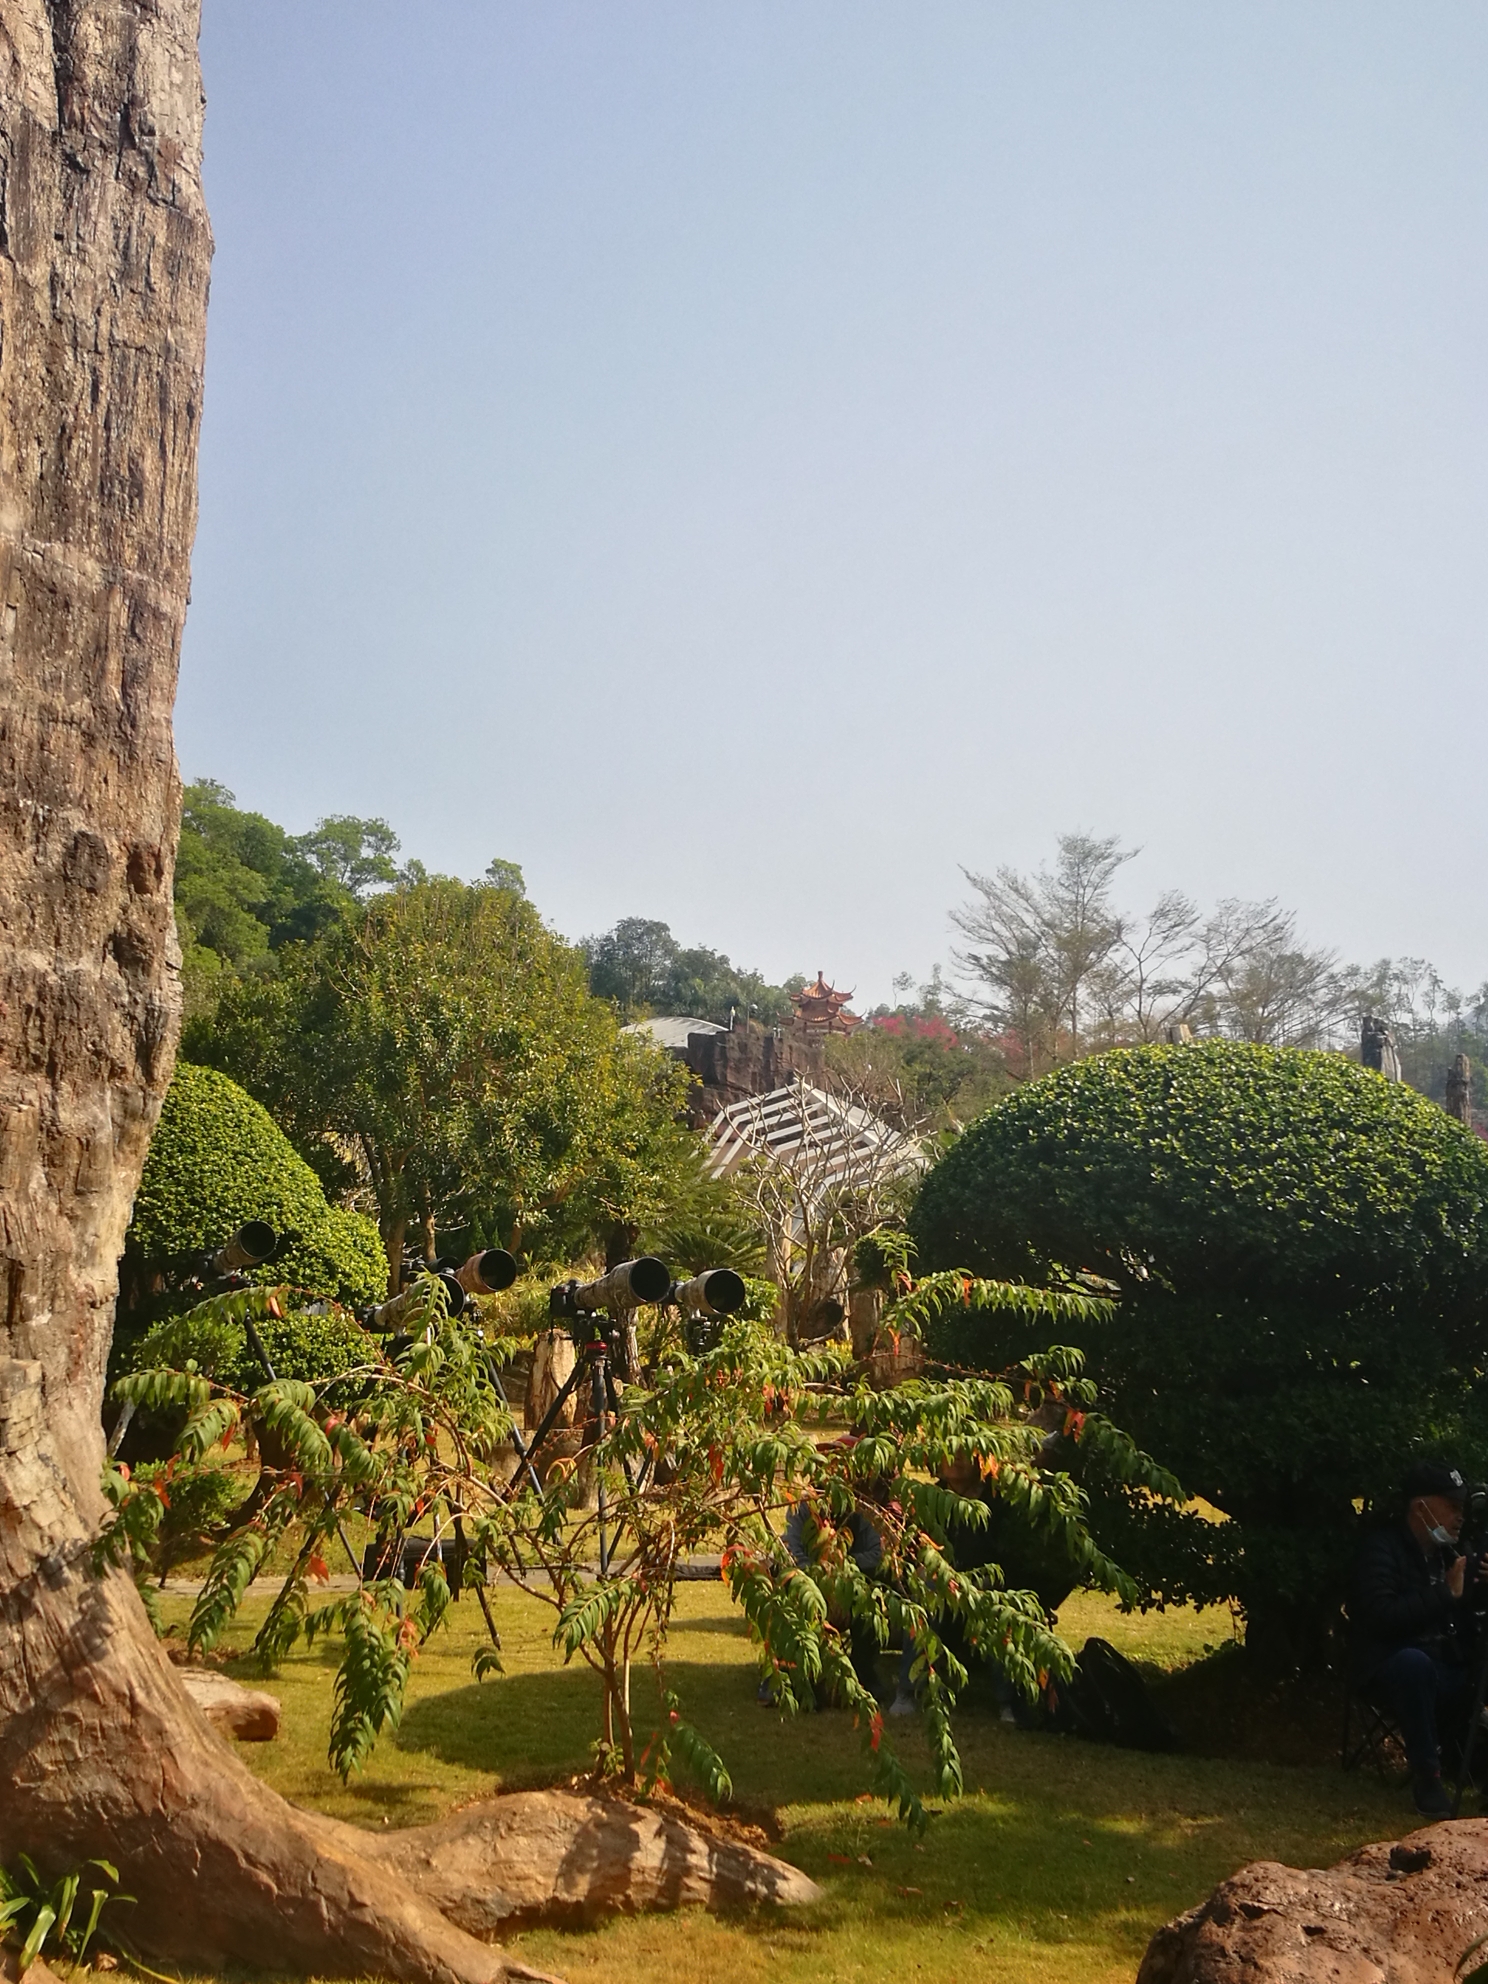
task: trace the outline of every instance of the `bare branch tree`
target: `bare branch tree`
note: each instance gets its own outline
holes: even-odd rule
[[[1263,1044],[1314,1047],[1328,1044],[1353,1013],[1351,980],[1333,951],[1310,949],[1298,940],[1295,914],[1279,910],[1274,903],[1251,904],[1229,901],[1221,903],[1206,933],[1206,987],[1193,1007],[1204,1030]]]
[[[1135,1037],[1143,1042],[1159,1038],[1168,1026],[1188,1019],[1194,1001],[1192,959],[1200,923],[1199,911],[1189,898],[1178,891],[1165,891],[1144,919],[1118,919],[1116,944],[1100,981],[1106,1030],[1112,1040]]]
[[[972,942],[954,958],[972,984],[968,1006],[1017,1040],[1017,1059],[1027,1077],[1093,1049],[1159,1039],[1176,1026],[1273,1045],[1346,1045],[1365,1010],[1383,1012],[1399,1025],[1437,1028],[1442,1014],[1462,1006],[1422,960],[1385,961],[1370,973],[1343,966],[1334,952],[1302,943],[1294,915],[1274,902],[1226,899],[1206,919],[1182,891],[1164,891],[1144,918],[1124,916],[1111,903],[1114,879],[1132,855],[1115,837],[1061,836],[1054,867],[1029,877],[1003,866],[992,876],[965,869],[975,899],[953,912],[952,923]]]
[[[1100,978],[1119,940],[1122,926],[1110,903],[1113,878],[1136,851],[1120,849],[1119,838],[1072,834],[1059,837],[1055,866],[1029,878],[1006,866],[989,875],[963,870],[978,899],[953,913],[952,921],[974,947],[955,954],[955,962],[979,984],[974,1002],[995,1024],[1019,1037],[1030,1075],[1058,1057],[1059,1034],[1067,1029],[1069,1056],[1080,1053],[1088,1005],[1100,1011]]]
[[[828,1308],[835,1303],[845,1315],[848,1265],[854,1245],[900,1213],[904,1186],[924,1162],[918,1141],[890,1127],[849,1087],[831,1094],[798,1079],[782,1090],[741,1099],[719,1114],[711,1130],[714,1176],[735,1176],[768,1239],[771,1277],[781,1290],[780,1328],[791,1342],[829,1333],[841,1319]]]

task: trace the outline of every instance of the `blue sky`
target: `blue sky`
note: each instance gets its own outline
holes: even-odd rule
[[[1464,5],[854,4],[204,0],[208,194],[216,232],[198,540],[177,720],[181,763],[298,830],[330,811],[385,815],[430,867],[474,877],[496,853],[523,864],[534,900],[571,937],[646,914],[773,976],[820,967],[870,1001],[947,954],[961,866],[1036,865],[1064,829],[1117,832],[1142,849],[1126,893],[1279,896],[1349,958],[1425,954],[1463,984],[1488,977],[1483,919],[1488,350],[1488,12]]]

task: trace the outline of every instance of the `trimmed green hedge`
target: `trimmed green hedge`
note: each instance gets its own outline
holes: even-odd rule
[[[316,1177],[264,1109],[243,1090],[216,1070],[178,1063],[149,1152],[126,1240],[126,1254],[141,1262],[220,1246],[247,1220],[266,1220],[278,1233],[297,1229],[303,1237],[283,1259],[249,1274],[250,1281],[292,1284],[357,1307],[383,1299],[387,1284],[387,1263],[376,1224],[363,1215],[330,1206]]]
[[[923,1268],[965,1267],[986,1275],[1056,1285],[1082,1270],[1105,1278],[1121,1295],[1112,1319],[1068,1334],[1086,1350],[1114,1417],[1184,1483],[1233,1518],[1218,1588],[1238,1596],[1252,1614],[1287,1612],[1294,1650],[1338,1604],[1354,1543],[1357,1504],[1383,1509],[1413,1455],[1448,1452],[1475,1472],[1488,1471],[1488,1147],[1432,1102],[1337,1055],[1210,1041],[1114,1051],[1059,1070],[1000,1101],[926,1175],[911,1220]],[[997,1369],[1027,1348],[1016,1321],[948,1318],[937,1354]]]
[[[1340,1056],[1219,1041],[1118,1050],[1070,1066],[1020,1089],[990,1110],[926,1177],[912,1222],[926,1265],[955,1265],[1014,1278],[1046,1279],[1059,1267],[1096,1270],[1129,1291],[1207,1287],[1244,1295],[1309,1292],[1331,1302],[1377,1290],[1449,1303],[1475,1297],[1488,1262],[1488,1147],[1431,1101]]]

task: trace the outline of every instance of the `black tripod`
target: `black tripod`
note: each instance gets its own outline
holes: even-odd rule
[[[1478,1673],[1470,1712],[1462,1743],[1461,1755],[1452,1800],[1451,1815],[1454,1820],[1458,1817],[1464,1792],[1468,1782],[1474,1746],[1481,1729],[1485,1705],[1488,1701],[1488,1614],[1480,1598],[1473,1611],[1478,1643]],[[1481,1574],[1481,1568],[1488,1560],[1475,1553],[1468,1558],[1467,1575]],[[1475,1575],[1470,1590],[1477,1596]]]
[[[512,1439],[520,1460],[507,1488],[510,1492],[525,1471],[536,1489],[542,1489],[532,1461],[554,1429],[567,1403],[586,1381],[589,1388],[589,1423],[602,1430],[608,1413],[620,1414],[620,1398],[612,1367],[613,1337],[620,1337],[627,1366],[634,1364],[622,1334],[629,1327],[612,1322],[603,1312],[580,1309],[571,1302],[570,1285],[552,1291],[550,1314],[569,1322],[577,1353],[573,1370],[563,1382],[534,1433],[525,1444],[513,1418]],[[596,1474],[600,1574],[606,1574],[609,1567],[609,1546],[606,1530],[607,1509],[602,1470]],[[627,1461],[624,1465],[627,1483],[634,1489],[635,1482]]]

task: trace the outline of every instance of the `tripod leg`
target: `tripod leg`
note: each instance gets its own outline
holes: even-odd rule
[[[575,1389],[584,1369],[584,1359],[582,1355],[576,1361],[574,1369],[564,1382],[530,1441],[527,1452],[520,1461],[508,1484],[509,1488],[514,1487],[525,1466],[530,1467],[529,1455],[538,1452],[555,1424],[564,1405]]]
[[[245,1316],[244,1321],[245,1331],[256,1359],[263,1370],[268,1381],[276,1383],[276,1374],[261,1338],[252,1319]]]
[[[530,1478],[535,1491],[541,1494],[541,1483],[531,1463],[530,1455],[535,1449],[524,1444],[494,1359],[488,1359],[488,1371],[496,1391],[512,1422],[511,1434],[513,1445],[525,1470]],[[523,1471],[519,1467],[518,1475]]]
[[[620,1398],[613,1374],[607,1366],[605,1372],[605,1383],[610,1409],[615,1415],[618,1422],[620,1412]],[[622,1459],[622,1467],[628,1486],[633,1494],[636,1490],[637,1483],[628,1459]]]
[[[596,1449],[603,1437],[606,1411],[606,1383],[607,1371],[604,1352],[600,1350],[594,1353],[591,1388],[591,1412],[596,1428]],[[608,1575],[609,1557],[606,1533],[606,1502],[602,1471],[596,1455],[595,1470],[599,1551],[599,1569],[601,1577]]]
[[[343,1523],[338,1519],[336,1523],[336,1529],[354,1575],[360,1580],[363,1575],[363,1563],[358,1560],[351,1546]]]
[[[1451,1815],[1454,1820],[1458,1817],[1471,1760],[1473,1747],[1478,1734],[1485,1702],[1488,1698],[1488,1644],[1486,1644],[1480,1662],[1472,1707],[1463,1741],[1461,1758],[1453,1794]]]

